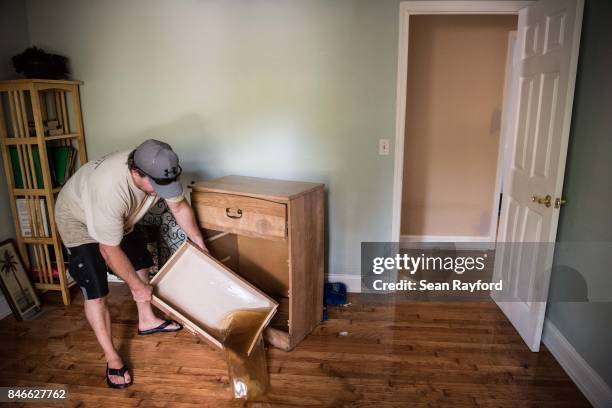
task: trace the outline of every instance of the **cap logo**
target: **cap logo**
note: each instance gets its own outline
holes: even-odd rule
[[[167,179],[172,173],[172,176],[176,176],[177,172],[177,168],[176,167],[172,167],[172,168],[164,170],[164,175]]]

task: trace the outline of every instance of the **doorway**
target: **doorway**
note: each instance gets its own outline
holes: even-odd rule
[[[504,107],[504,92],[510,72],[510,41],[517,26],[517,15],[438,15],[413,15],[409,27],[408,66],[404,142],[403,180],[401,204],[401,240],[411,242],[465,242],[494,243],[498,221],[502,155],[501,133]]]
[[[510,83],[501,116],[501,159],[497,164],[503,163],[503,180],[499,179],[503,198],[499,207],[499,220],[495,251],[494,279],[504,288],[490,295],[508,318],[532,351],[539,350],[549,285],[560,207],[565,200],[561,197],[570,129],[584,2],[580,0],[541,0],[536,2],[508,1],[456,1],[448,2],[410,1],[401,3],[398,69],[398,81],[392,236],[393,242],[400,242],[404,169],[404,159],[407,113],[409,67],[409,46],[410,22],[421,15],[518,15],[516,42],[512,53]],[[476,93],[465,93],[460,104],[471,105]],[[537,244],[536,249],[528,244]]]
[[[451,2],[407,1],[400,3],[400,25],[398,59],[398,80],[396,110],[396,133],[391,242],[467,242],[490,243],[494,246],[502,179],[504,137],[501,131],[505,107],[507,82],[510,78],[509,65],[510,47],[516,36],[510,33],[516,29],[519,11],[532,1],[461,1]],[[433,157],[420,157],[422,151],[411,149],[409,155],[405,156],[406,150],[425,136],[413,121],[408,125],[409,114],[420,114],[418,103],[411,105],[408,95],[412,95],[411,83],[415,82],[409,69],[411,65],[409,49],[420,55],[419,47],[435,42],[457,54],[453,49],[452,38],[436,38],[444,34],[442,28],[452,22],[452,18],[463,19],[464,38],[474,34],[479,19],[482,27],[489,23],[489,29],[500,35],[500,30],[504,30],[505,42],[487,46],[496,48],[497,64],[502,63],[504,68],[502,75],[497,71],[497,79],[489,78],[487,86],[496,89],[496,94],[483,100],[489,104],[488,112],[479,118],[480,134],[474,138],[485,137],[488,130],[488,164],[480,161],[480,166],[490,169],[494,166],[495,175],[486,177],[477,176],[486,183],[479,185],[478,194],[463,203],[463,211],[454,206],[452,195],[443,191],[450,181],[443,176],[451,173],[452,168],[457,168],[457,163],[441,168],[431,164],[430,170],[423,173],[424,179],[419,180],[418,174],[408,177],[404,186],[405,169],[417,167],[424,159],[434,163]],[[411,35],[416,35],[415,30],[435,30],[441,31],[425,40],[425,44],[411,46]],[[434,220],[436,212],[430,209],[440,203],[436,201],[443,195],[446,201],[437,212],[446,214],[444,223]],[[434,143],[428,147],[440,152],[440,145],[448,135],[440,134],[440,125],[428,131],[437,131],[440,140],[430,140]],[[472,227],[447,225],[464,213],[463,223]],[[445,67],[438,59],[429,62],[434,66],[452,70],[453,66]],[[455,98],[463,101],[460,105],[467,105],[473,92],[466,98]],[[487,203],[476,203],[477,199],[488,194]],[[403,219],[403,214],[414,208],[419,210]],[[445,59],[449,57],[442,48],[438,53]],[[418,195],[405,199],[413,191],[418,191]],[[434,82],[429,86],[441,94]],[[464,42],[458,44],[464,49],[470,45]],[[421,92],[427,92],[428,88],[420,84]],[[478,166],[472,166],[471,172],[478,172]],[[408,159],[414,159],[411,164],[406,165]],[[415,21],[420,27],[412,28]],[[417,136],[407,143],[407,138]],[[423,121],[435,124],[431,119]],[[460,134],[470,133],[462,129]],[[503,53],[503,62],[498,56]],[[497,109],[491,107],[497,103]],[[497,157],[494,152],[497,145]],[[439,184],[434,179],[441,179]],[[452,184],[453,190],[458,186]],[[491,189],[491,178],[494,184]]]

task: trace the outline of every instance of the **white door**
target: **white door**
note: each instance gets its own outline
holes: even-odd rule
[[[583,5],[583,0],[543,0],[521,10],[519,14],[517,43],[515,48],[507,130],[510,142],[509,160],[505,170],[504,185],[494,275],[495,281],[502,280],[504,290],[500,293],[493,292],[493,297],[533,352],[539,350],[549,285],[554,245],[560,209],[555,208],[555,199],[561,197],[571,117]],[[536,200],[545,201],[546,196],[550,196],[550,207]],[[551,243],[537,245],[533,243]]]

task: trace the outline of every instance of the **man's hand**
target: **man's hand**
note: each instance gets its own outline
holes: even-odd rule
[[[143,282],[143,283],[135,288],[131,289],[133,297],[136,302],[150,302],[152,297],[152,286]]]
[[[211,253],[210,252],[204,243],[203,240],[199,240],[199,242],[193,241],[194,240],[190,241],[193,243],[201,249],[207,253]]]

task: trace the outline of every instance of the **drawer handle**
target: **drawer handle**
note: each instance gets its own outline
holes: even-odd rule
[[[237,209],[236,211],[236,215],[230,213],[230,208],[226,208],[226,216],[230,218],[236,219],[240,219],[242,216],[242,211],[241,209]]]

